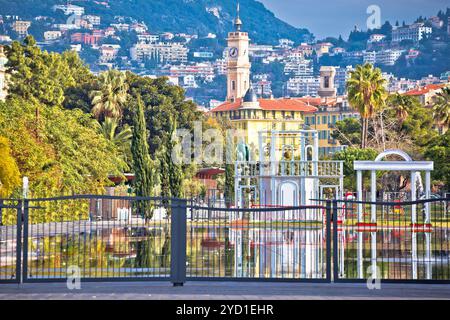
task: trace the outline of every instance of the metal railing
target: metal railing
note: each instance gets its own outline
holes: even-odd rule
[[[102,196],[85,195],[42,199],[8,200],[0,201],[0,282],[26,282],[67,281],[69,270],[76,268],[82,281],[155,280],[171,281],[176,286],[188,280],[289,281],[366,281],[369,277],[386,281],[403,281],[450,282],[450,199],[434,199],[409,202],[367,202],[326,200],[323,206],[279,207],[261,205],[257,208],[239,208],[205,207],[183,199]]]
[[[236,173],[237,177],[248,177],[265,176],[269,177],[278,176],[313,177],[332,178],[340,178],[343,174],[343,161],[303,161],[295,160],[293,161],[266,161],[262,162],[258,161],[240,161],[236,162]]]
[[[334,253],[334,281],[367,281],[366,279],[378,279],[382,281],[445,282],[450,282],[450,199],[431,199],[425,200],[403,202],[399,201],[383,202],[333,201]]]

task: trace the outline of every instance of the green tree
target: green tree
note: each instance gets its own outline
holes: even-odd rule
[[[341,145],[350,145],[352,146],[361,144],[361,122],[354,118],[347,118],[336,122],[336,127],[332,133],[332,138],[338,140]]]
[[[426,148],[424,154],[425,158],[429,160],[434,161],[434,171],[432,171],[432,177],[435,182],[442,181],[447,189],[447,191],[450,186],[450,131],[447,131],[444,135],[440,136],[432,141]]]
[[[350,77],[347,83],[348,99],[351,106],[357,110],[358,110],[361,116],[361,124],[362,128],[361,133],[361,148],[366,148],[368,144],[368,139],[369,119],[372,119],[383,106],[386,93],[384,86],[385,81],[379,68],[374,68],[373,65],[366,63],[366,64],[357,66],[355,70],[350,73]]]
[[[153,182],[154,184],[152,167],[147,140],[147,132],[145,120],[143,103],[139,95],[137,97],[136,109],[133,116],[133,135],[131,148],[133,159],[133,167],[135,176],[134,183],[135,195],[142,197],[150,197],[152,194]],[[149,201],[138,201],[136,204],[136,208],[141,215],[147,219],[152,219],[153,212]]]
[[[374,160],[377,155],[377,151],[373,149],[369,148],[364,149],[353,147],[349,147],[333,155],[333,160],[337,160],[344,161],[344,186],[346,189],[353,190],[356,188],[356,183],[354,167],[354,161],[361,160]]]
[[[127,100],[127,93],[128,87],[125,74],[116,70],[110,70],[100,74],[98,80],[98,90],[94,90],[91,94],[92,102],[92,112],[97,119],[104,117],[120,118],[122,115],[124,105]]]
[[[395,114],[400,127],[402,126],[403,122],[407,119],[409,114],[415,105],[416,107],[418,103],[417,98],[413,97],[404,95],[397,93],[396,94],[390,95],[387,100],[387,105],[395,111]]]
[[[27,36],[22,44],[16,41],[6,48],[8,63],[7,65],[10,76],[9,95],[24,98],[28,100],[36,100],[44,104],[53,106],[62,104],[65,98],[65,91],[72,87],[82,84],[92,79],[89,70],[74,52],[65,52],[64,54],[52,53],[40,50],[32,36]]]
[[[131,158],[131,139],[133,135],[132,130],[128,125],[125,125],[120,131],[118,127],[118,122],[116,119],[107,117],[100,125],[99,129],[101,134],[108,140],[112,142],[117,148],[120,151],[124,161],[128,163]]]
[[[20,174],[19,169],[16,162],[11,153],[10,144],[7,138],[0,136],[0,197],[5,198],[10,196],[14,189],[20,186]]]
[[[168,133],[169,137],[169,141],[166,146],[163,147],[161,151],[162,154],[160,164],[161,196],[165,198],[164,202],[167,210],[170,214],[169,205],[169,198],[180,198],[182,195],[183,171],[182,173],[180,154],[177,153],[175,147],[177,143],[175,139],[176,121],[170,118],[169,117],[170,129]]]
[[[437,94],[437,98],[433,108],[433,116],[439,126],[449,128],[450,126],[450,87],[444,87],[442,91]]]

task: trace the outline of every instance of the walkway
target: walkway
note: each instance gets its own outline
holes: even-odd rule
[[[327,284],[305,283],[221,282],[187,282],[184,287],[172,287],[170,283],[164,282],[117,282],[113,283],[82,283],[81,290],[68,291],[65,283],[29,283],[20,285],[14,284],[0,284],[0,299],[96,299],[103,300],[126,299],[138,299],[205,300],[227,299],[248,300],[266,300],[305,299],[316,300],[347,299],[450,299],[450,285],[396,284],[381,284],[381,290],[368,290],[365,284]]]

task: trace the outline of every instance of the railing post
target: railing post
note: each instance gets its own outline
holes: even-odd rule
[[[18,200],[17,208],[17,212],[16,245],[16,279],[18,283],[22,283],[22,225],[23,205],[22,200]]]
[[[183,286],[186,280],[186,253],[187,211],[187,201],[185,200],[177,199],[172,201],[171,228],[171,281],[174,286]]]
[[[337,200],[333,200],[332,205],[333,211],[332,209],[333,229],[333,282],[336,282],[339,278],[339,254],[338,249],[339,251],[338,240],[338,202]]]
[[[326,234],[327,242],[326,240],[327,245],[326,252],[326,275],[327,281],[331,282],[331,270],[332,266],[331,253],[332,248],[331,227],[331,219],[332,215],[331,208],[332,204],[331,200],[327,200],[326,203]]]
[[[23,216],[23,243],[22,248],[23,246],[22,257],[22,281],[27,280],[28,274],[28,235],[29,213],[29,201],[28,199],[24,199],[24,204],[23,209],[24,207]]]

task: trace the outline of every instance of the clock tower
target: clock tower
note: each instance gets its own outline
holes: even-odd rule
[[[229,33],[227,40],[228,44],[227,61],[227,101],[234,101],[239,98],[242,98],[246,93],[250,86],[250,71],[251,65],[249,59],[249,41],[248,32],[241,32],[242,22],[239,16],[239,5],[238,3],[237,12],[237,17],[235,20],[235,31]]]

